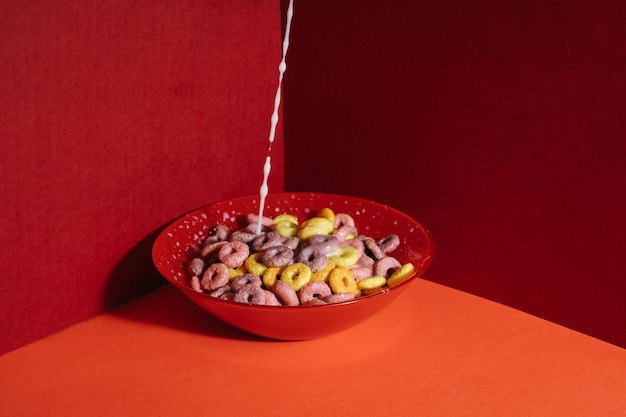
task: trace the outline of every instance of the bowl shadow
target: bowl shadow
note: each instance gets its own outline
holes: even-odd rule
[[[265,341],[274,340],[250,334],[235,328],[210,315],[190,300],[173,285],[167,282],[157,270],[152,261],[152,248],[157,237],[164,230],[167,225],[163,225],[139,241],[118,263],[108,277],[102,300],[104,310],[109,314],[128,320],[216,337],[249,341]]]

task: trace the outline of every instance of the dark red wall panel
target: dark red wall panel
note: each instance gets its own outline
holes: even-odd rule
[[[429,225],[438,244],[438,254],[426,278],[483,296],[626,347],[626,217],[626,105],[626,43],[624,36],[626,9],[622,2],[520,1],[466,2],[450,0],[410,2],[350,1],[297,2],[289,64],[291,72],[285,78],[286,189],[341,193],[374,199],[405,211]]]

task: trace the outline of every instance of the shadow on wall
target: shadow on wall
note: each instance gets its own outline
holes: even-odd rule
[[[154,242],[166,225],[163,225],[138,242],[121,260],[116,266],[110,275],[103,296],[103,309],[110,310],[119,306],[137,297],[164,285],[166,282],[158,272],[152,261],[152,249]]]

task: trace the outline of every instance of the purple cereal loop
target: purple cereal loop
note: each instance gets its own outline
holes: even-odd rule
[[[234,295],[234,301],[242,303],[257,304],[265,304],[265,296],[264,291],[261,287],[254,284],[246,284],[237,291]]]
[[[239,291],[243,286],[252,284],[261,287],[262,283],[260,277],[256,275],[250,273],[246,273],[236,278],[231,282],[230,286],[233,292]]]
[[[211,292],[210,293],[209,295],[216,298],[219,298],[223,295],[227,293],[231,293],[232,291],[230,286],[229,284],[219,287]]]
[[[241,229],[233,232],[230,237],[230,241],[238,241],[246,243],[250,243],[258,236],[254,233],[245,231],[246,230]]]
[[[330,235],[323,235],[314,235],[310,237],[308,241],[308,245],[315,246],[320,248],[327,254],[332,252],[339,248],[340,244],[339,240],[336,236]]]
[[[325,252],[323,248],[321,248],[316,245],[310,245],[305,247],[300,250],[295,259],[296,262],[303,263],[311,269],[311,272],[316,272],[324,268],[327,261],[327,257]]]
[[[274,231],[269,231],[258,236],[253,240],[251,246],[253,250],[257,251],[261,251],[271,247],[278,246],[283,243],[283,238],[278,232]]]
[[[367,238],[363,240],[363,241],[365,249],[365,252],[370,254],[373,259],[378,260],[384,257],[385,257],[385,253],[380,249],[374,240],[375,239],[369,238]]]
[[[205,264],[204,260],[201,258],[194,258],[189,262],[188,266],[188,270],[190,274],[191,275],[200,276],[202,275],[206,265]]]
[[[395,250],[400,244],[400,240],[398,234],[390,234],[377,241],[377,244],[380,248],[385,254],[389,253]]]
[[[202,293],[202,288],[201,286],[199,277],[195,275],[192,275],[190,281],[190,285],[191,287],[194,291]]]
[[[213,243],[219,241],[223,241],[228,240],[231,230],[227,225],[218,224],[210,230],[209,234],[205,241],[207,243]]]
[[[286,246],[295,251],[298,247],[300,242],[298,237],[293,237],[285,239],[284,244]]]
[[[265,265],[269,267],[283,267],[288,265],[293,262],[294,255],[294,251],[286,246],[282,245],[268,248],[263,252],[262,256],[262,260]]]

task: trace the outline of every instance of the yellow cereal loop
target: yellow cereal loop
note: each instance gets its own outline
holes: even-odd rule
[[[245,267],[248,272],[261,277],[265,271],[268,267],[262,263],[262,259],[263,252],[258,252],[249,256],[246,260],[244,264]]]
[[[333,232],[334,228],[334,223],[328,219],[323,217],[313,217],[302,224],[302,228],[310,227],[314,227],[319,229],[323,232],[320,234],[329,234]]]
[[[241,266],[233,268],[229,268],[229,280],[232,281],[236,278],[246,273],[247,273],[247,271],[244,264]]]
[[[334,226],[335,220],[335,214],[333,210],[327,207],[325,207],[318,211],[317,216],[320,217],[328,219]]]
[[[281,275],[285,267],[269,267],[264,271],[262,278],[263,283],[267,289],[272,288],[275,282]]]
[[[330,260],[327,260],[325,266],[321,269],[317,271],[312,273],[311,280],[312,281],[322,281],[327,282],[329,273],[335,268],[335,264]]]
[[[310,268],[306,265],[302,263],[294,263],[284,268],[284,269],[281,275],[281,281],[283,281],[290,285],[295,291],[297,291],[310,281],[312,274]]]
[[[351,271],[344,267],[338,266],[329,273],[328,283],[334,293],[342,293],[349,292],[358,295],[360,292],[357,287],[356,281]]]
[[[388,287],[380,287],[378,288],[367,289],[363,289],[361,290],[363,296],[377,294],[375,293],[383,292]]]
[[[297,224],[292,223],[288,221],[280,221],[274,224],[273,229],[277,232],[284,237],[296,237],[298,234],[299,228]]]
[[[402,282],[413,275],[415,271],[414,266],[410,263],[406,263],[394,272],[387,280],[387,286],[392,287]]]
[[[311,237],[315,235],[327,234],[328,233],[324,233],[322,229],[317,227],[311,226],[305,226],[298,231],[298,237],[301,241],[305,241],[309,239]]]
[[[358,261],[359,257],[359,253],[354,247],[350,246],[346,246],[336,250],[330,258],[329,258],[336,266],[347,267],[354,265]]]
[[[387,280],[385,276],[374,276],[365,278],[357,282],[357,288],[361,290],[369,290],[382,287],[386,284]]]
[[[299,223],[296,217],[292,215],[286,214],[282,214],[273,218],[274,222],[274,224],[277,224],[282,222],[286,222],[291,224],[298,225]]]

